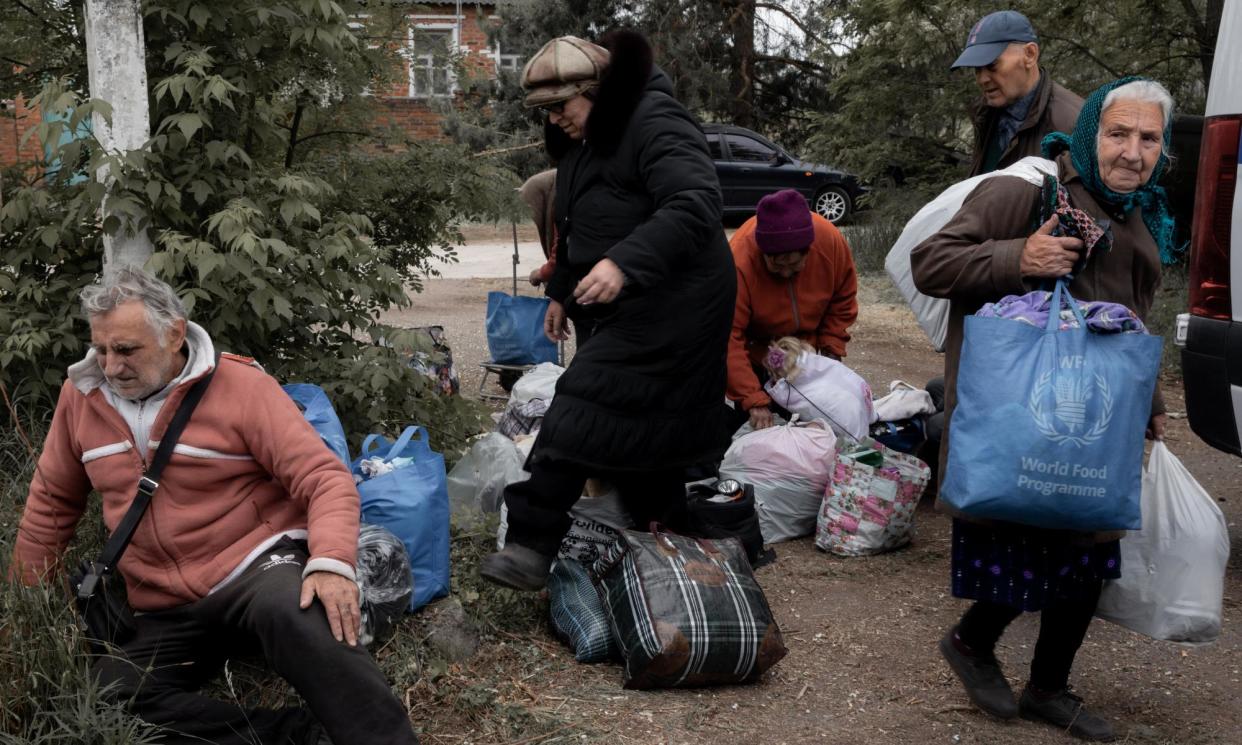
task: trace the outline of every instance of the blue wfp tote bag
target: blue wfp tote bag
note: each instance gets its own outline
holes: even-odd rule
[[[1144,334],[1096,334],[1089,331],[1081,312],[1061,280],[1057,282],[1047,326],[1043,330],[1008,319],[967,316],[957,384],[957,405],[952,414],[949,457],[940,498],[965,515],[1055,529],[1087,531],[1141,528],[1140,506],[1143,441],[1161,355],[1162,339]],[[1078,322],[1078,329],[1058,330],[1060,309],[1067,302]]]
[[[321,387],[312,384],[296,383],[283,385],[283,389],[298,405],[305,417],[311,424],[324,442],[348,467],[350,463],[346,435],[330,400]]]
[[[544,335],[543,326],[549,303],[547,298],[512,296],[502,292],[489,292],[486,319],[486,331],[489,350],[493,362],[503,364],[533,364],[558,361],[557,345]]]
[[[358,484],[363,522],[385,527],[399,538],[408,550],[414,592],[408,609],[412,611],[449,592],[450,564],[449,509],[444,456],[431,450],[426,429],[411,425],[393,443],[374,433],[367,437],[352,468],[355,475],[362,475],[360,465],[364,459],[379,458],[388,464],[400,458],[392,471],[362,481]]]

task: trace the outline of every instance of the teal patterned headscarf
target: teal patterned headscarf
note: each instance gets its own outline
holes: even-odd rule
[[[1100,200],[1128,213],[1136,207],[1142,207],[1142,219],[1157,244],[1162,262],[1166,264],[1174,263],[1179,252],[1174,242],[1174,221],[1168,209],[1168,200],[1164,189],[1157,183],[1168,163],[1167,154],[1171,137],[1171,122],[1165,122],[1162,152],[1147,183],[1131,193],[1117,193],[1108,188],[1100,176],[1097,153],[1097,140],[1103,103],[1109,92],[1127,83],[1146,79],[1138,76],[1130,76],[1108,83],[1096,89],[1086,100],[1081,110],[1072,136],[1062,132],[1052,132],[1042,140],[1042,151],[1045,157],[1052,158],[1062,151],[1068,149],[1074,166],[1087,189]]]

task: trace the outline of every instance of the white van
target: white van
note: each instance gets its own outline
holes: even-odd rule
[[[1242,193],[1237,189],[1242,167],[1242,0],[1226,0],[1222,15],[1207,100],[1200,153],[1190,251],[1189,312],[1179,316],[1175,340],[1182,348],[1183,372],[1187,413],[1192,430],[1208,443],[1224,451],[1242,455]],[[1231,244],[1239,244],[1239,252],[1231,253]]]

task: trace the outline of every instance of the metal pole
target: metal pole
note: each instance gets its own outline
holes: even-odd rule
[[[517,223],[511,221],[513,238],[513,253],[512,257],[513,279],[513,296],[518,296],[518,273],[517,269],[520,262],[518,242]]]

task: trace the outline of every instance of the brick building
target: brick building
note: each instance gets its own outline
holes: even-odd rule
[[[458,75],[472,79],[496,77],[499,70],[519,71],[524,60],[489,43],[487,36],[488,24],[500,21],[495,16],[495,1],[462,0],[463,2],[421,2],[413,5],[407,16],[406,37],[394,42],[403,45],[404,73],[386,90],[377,92],[382,111],[376,123],[383,125],[395,125],[411,139],[437,139],[443,137],[441,126],[443,108],[458,102]]]
[[[22,146],[22,139],[27,131],[37,126],[40,122],[39,110],[30,108],[22,98],[14,100],[0,101],[0,169],[21,161],[33,160],[39,157],[40,142],[37,137],[32,136]]]

